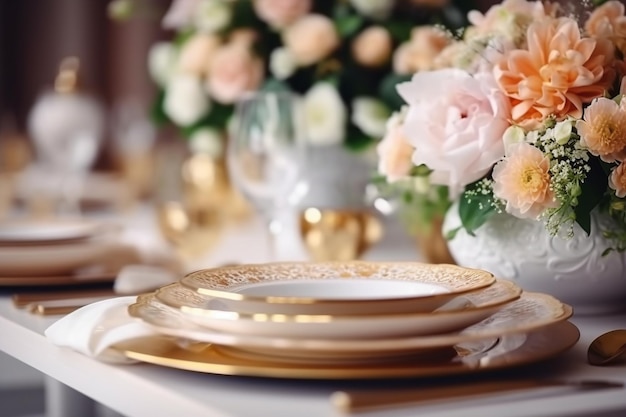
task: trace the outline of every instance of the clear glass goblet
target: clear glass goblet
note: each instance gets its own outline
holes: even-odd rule
[[[236,126],[227,146],[227,164],[230,177],[235,185],[256,210],[266,223],[267,231],[269,256],[273,261],[276,257],[275,238],[281,231],[282,226],[277,214],[286,208],[295,205],[306,191],[306,185],[301,175],[306,153],[302,119],[298,97],[288,92],[256,92],[248,95],[238,102],[235,114]]]

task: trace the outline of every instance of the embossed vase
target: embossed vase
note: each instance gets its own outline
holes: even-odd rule
[[[513,280],[525,290],[550,294],[573,307],[575,315],[589,315],[610,313],[626,309],[626,253],[612,252],[602,257],[603,252],[609,245],[609,241],[603,237],[602,231],[611,228],[612,218],[593,211],[592,215],[591,232],[589,236],[576,224],[573,238],[550,237],[542,222],[522,219],[506,214],[499,214],[494,216],[471,236],[463,228],[448,243],[450,251],[458,265],[488,270],[497,277]],[[443,226],[444,233],[461,225],[456,203],[448,211]]]

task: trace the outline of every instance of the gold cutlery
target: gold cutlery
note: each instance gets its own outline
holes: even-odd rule
[[[62,291],[48,292],[26,293],[19,293],[13,294],[12,299],[14,306],[18,308],[25,308],[30,305],[36,303],[53,301],[58,300],[70,300],[91,297],[114,296],[115,292],[110,288],[106,288],[104,289],[94,289],[78,290]]]
[[[60,299],[35,302],[30,303],[25,307],[29,312],[41,315],[66,314],[86,305],[92,303],[109,299],[117,295],[118,294],[112,293],[111,294],[99,296],[78,298]]]
[[[543,380],[521,379],[514,380],[475,382],[435,387],[414,388],[390,390],[370,390],[338,391],[333,393],[330,398],[332,404],[340,411],[346,413],[352,413],[374,409],[427,404],[443,400],[454,400],[469,399],[474,397],[507,392],[511,393],[526,390],[555,387],[561,387],[582,390],[593,390],[609,388],[623,388],[623,382],[604,380]]]
[[[617,330],[610,331],[599,336],[591,343],[588,349],[588,361],[591,365],[600,366],[607,365],[618,361],[626,359],[626,329],[619,329]]]

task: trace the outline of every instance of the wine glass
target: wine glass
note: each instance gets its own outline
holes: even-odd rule
[[[255,92],[247,95],[238,102],[235,114],[236,127],[227,147],[227,164],[230,177],[235,185],[258,212],[266,224],[270,258],[275,259],[275,238],[281,231],[282,225],[276,215],[287,207],[295,205],[306,192],[306,183],[302,180],[301,173],[302,166],[305,162],[305,153],[303,125],[298,97],[288,92]]]

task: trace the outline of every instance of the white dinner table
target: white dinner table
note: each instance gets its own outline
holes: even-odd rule
[[[499,372],[495,375],[472,374],[440,378],[364,381],[300,380],[207,374],[142,363],[127,365],[111,365],[52,344],[44,335],[44,330],[61,316],[38,316],[14,307],[9,293],[0,297],[0,350],[45,374],[48,379],[49,417],[89,417],[94,404],[100,404],[127,417],[167,417],[172,416],[197,417],[338,417],[344,415],[331,404],[330,396],[334,391],[352,388],[385,389],[414,385],[427,386],[432,382],[472,383],[485,377],[583,379],[606,379],[626,383],[626,363],[605,367],[590,366],[586,360],[586,351],[591,341],[603,332],[626,327],[626,312],[602,316],[574,316],[570,319],[581,331],[580,340],[570,350],[549,361]],[[416,416],[451,417],[507,417],[524,416],[575,417],[579,416],[612,417],[626,417],[626,389],[613,389],[590,391],[563,388],[544,390],[529,390],[513,395],[488,395],[473,399],[442,401],[426,405],[416,405],[370,411],[359,415],[370,417],[411,417]],[[223,239],[223,243],[206,258],[206,265],[216,265],[223,261],[244,262],[261,262],[264,258],[263,245],[265,241],[260,235],[260,223],[253,220],[251,224],[237,226]],[[420,260],[411,238],[391,233],[363,257],[372,260]],[[150,217],[140,213],[143,226],[151,224]]]

